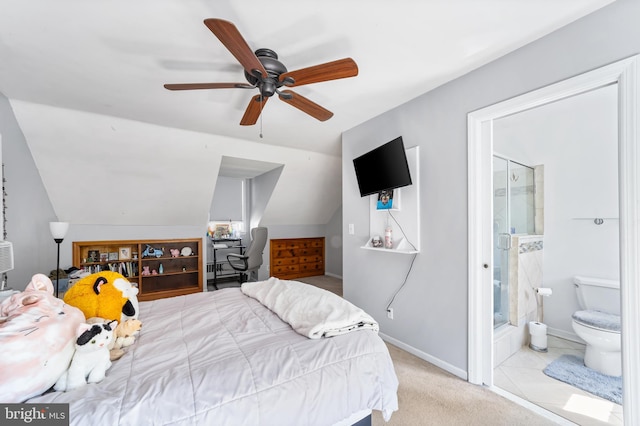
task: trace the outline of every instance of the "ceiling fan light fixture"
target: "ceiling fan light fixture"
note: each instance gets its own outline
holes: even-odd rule
[[[260,93],[252,98],[239,125],[253,125],[261,115],[264,105],[268,99],[277,93],[282,101],[321,121],[325,121],[333,116],[331,112],[301,95],[290,90],[279,90],[282,86],[297,87],[304,85],[357,76],[358,68],[352,58],[345,58],[292,71],[288,71],[284,64],[278,60],[277,52],[267,48],[260,48],[253,52],[234,24],[225,20],[214,18],[204,19],[205,24],[222,43],[244,68],[244,74],[248,83],[203,83],[165,84],[164,87],[169,90],[219,89],[232,88],[258,88]]]

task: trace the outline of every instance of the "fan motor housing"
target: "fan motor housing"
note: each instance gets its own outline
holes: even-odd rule
[[[276,93],[276,89],[280,88],[284,83],[279,81],[280,75],[288,71],[286,67],[278,60],[278,56],[275,51],[265,48],[261,48],[254,52],[257,57],[267,72],[268,76],[267,78],[258,78],[245,71],[245,79],[252,85],[259,87],[261,94],[266,97],[270,97]]]

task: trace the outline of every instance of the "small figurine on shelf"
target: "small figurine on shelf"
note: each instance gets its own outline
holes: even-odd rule
[[[143,266],[143,269],[141,275],[143,276],[147,276],[151,274],[150,271],[149,266]]]
[[[171,257],[179,257],[180,255],[180,250],[176,248],[172,248],[170,249]]]
[[[164,264],[160,263],[159,268],[158,270],[159,274],[163,274],[164,270],[163,265]]]
[[[154,257],[158,258],[163,256],[163,250],[151,247],[149,244],[146,244],[146,249],[143,251],[142,256],[143,258],[150,257]]]
[[[158,273],[156,269],[154,269],[151,271],[151,275],[158,275]]]

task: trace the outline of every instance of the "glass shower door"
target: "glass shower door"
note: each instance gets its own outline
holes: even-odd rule
[[[493,241],[494,248],[493,275],[493,301],[494,329],[509,322],[509,251],[511,242],[509,212],[509,161],[494,155],[493,160]]]

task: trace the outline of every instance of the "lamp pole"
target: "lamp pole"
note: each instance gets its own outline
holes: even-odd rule
[[[60,296],[59,295],[59,279],[60,257],[60,245],[63,240],[65,236],[69,226],[69,222],[50,222],[50,230],[53,237],[57,245],[57,252],[56,275],[56,297]]]
[[[60,244],[63,240],[63,238],[55,238],[54,240],[57,244],[57,253],[56,274],[56,298],[60,297],[59,296],[59,280],[60,250]]]

